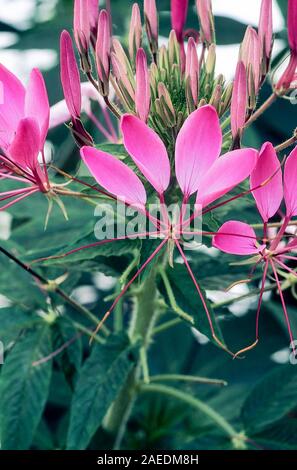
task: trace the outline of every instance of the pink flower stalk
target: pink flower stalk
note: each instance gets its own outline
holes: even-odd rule
[[[268,70],[271,55],[273,43],[273,28],[272,5],[272,0],[262,0],[260,15],[258,33],[259,38],[260,42],[260,47],[263,59],[264,75]]]
[[[259,212],[263,220],[263,239],[258,239],[253,228],[246,223],[234,221],[224,223],[213,239],[213,246],[226,253],[244,256],[252,256],[256,263],[253,272],[260,263],[264,266],[256,319],[256,341],[250,346],[239,352],[239,354],[254,347],[259,341],[259,318],[267,276],[270,268],[275,279],[278,289],[291,341],[293,342],[293,336],[279,278],[279,268],[297,277],[297,273],[285,264],[286,260],[297,259],[286,254],[297,250],[296,237],[288,243],[283,244],[283,237],[292,217],[297,215],[297,192],[296,188],[297,166],[297,147],[292,151],[285,164],[284,177],[284,188],[283,186],[281,166],[272,144],[266,142],[262,147],[257,165],[251,175],[251,188],[257,188],[253,193]],[[269,239],[267,231],[267,223],[277,212],[284,198],[287,210],[286,216],[275,238]]]
[[[29,186],[0,194],[0,201],[6,201],[16,197],[13,201],[8,202],[0,209],[3,210],[22,199],[37,191],[47,192],[50,188],[43,153],[45,141],[49,125],[49,103],[45,85],[42,75],[38,69],[32,70],[27,88],[25,88],[15,75],[0,64],[0,80],[3,84],[4,100],[0,105],[0,146],[1,150],[0,159],[1,163],[0,170],[0,177],[19,181]],[[43,158],[43,167],[38,163],[38,156],[41,151]]]
[[[150,102],[151,98],[150,91],[150,85],[148,68],[146,55],[143,49],[141,48],[137,51],[136,62],[136,86],[135,97],[136,111],[138,115],[142,121],[147,122],[150,110]]]
[[[246,31],[241,47],[239,60],[242,61],[246,69],[248,76],[248,84],[249,96],[254,98],[258,91],[260,86],[261,72],[261,49],[259,37],[257,33],[253,28],[249,26]]]
[[[130,57],[134,62],[135,55],[138,50],[141,46],[142,40],[142,29],[141,16],[139,7],[137,3],[134,3],[132,9],[132,13],[130,25],[129,36],[129,51]]]
[[[297,13],[297,4],[296,0],[288,0],[288,38],[291,54],[289,63],[285,71],[279,80],[276,86],[276,89],[282,91],[286,91],[291,88],[292,84],[295,79],[295,75],[297,67],[297,33],[296,29]]]
[[[159,28],[158,23],[158,15],[156,5],[156,0],[144,0],[144,12],[146,28],[148,38],[152,52],[156,54],[158,47],[158,32]]]
[[[240,141],[241,131],[245,124],[246,119],[247,107],[247,76],[245,67],[242,61],[239,61],[237,65],[234,82],[232,95],[231,106],[231,125],[232,135],[234,142],[238,137]]]
[[[200,26],[202,41],[209,45],[215,42],[214,26],[211,0],[196,0],[196,5],[199,18]]]
[[[103,87],[108,95],[108,91],[110,68],[111,41],[111,37],[110,20],[109,15],[106,10],[102,10],[99,15],[98,30],[97,40],[96,47],[96,58],[98,75],[101,83]]]
[[[212,106],[208,105],[193,112],[186,120],[177,137],[175,152],[175,172],[183,197],[183,203],[186,203],[191,195],[196,194],[196,203],[199,208],[195,215],[200,215],[208,211],[206,207],[227,193],[250,175],[257,162],[258,154],[254,149],[244,149],[230,152],[220,156],[222,141],[222,134],[218,116],[216,110]],[[187,231],[189,223],[183,216],[176,221],[170,221],[165,207],[162,219],[158,220],[153,217],[146,208],[147,197],[145,188],[142,182],[132,169],[114,156],[91,147],[83,147],[80,152],[83,160],[98,183],[114,198],[133,206],[146,215],[156,226],[156,230],[162,240],[157,248],[122,291],[113,304],[101,322],[99,328],[117,304],[120,299],[138,276],[167,243],[172,243],[176,247],[183,258],[185,265],[201,299],[208,319],[211,333],[214,339],[226,350],[216,335],[205,300],[184,253],[179,239],[181,234],[196,233]],[[170,164],[166,148],[159,136],[140,119],[131,115],[123,115],[121,122],[124,146],[139,170],[155,190],[160,200],[161,206],[164,202],[164,194],[169,187],[171,175]]]
[[[185,77],[188,83],[189,89],[194,106],[196,108],[198,104],[199,94],[199,63],[197,51],[196,44],[193,38],[189,38],[186,56],[186,62]]]

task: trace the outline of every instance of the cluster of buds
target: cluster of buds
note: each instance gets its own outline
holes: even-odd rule
[[[262,0],[258,28],[247,27],[240,49],[234,81],[228,83],[222,74],[216,74],[216,59],[215,26],[211,0],[196,0],[197,20],[197,30],[185,30],[189,4],[188,0],[171,0],[171,16],[172,28],[167,43],[159,46],[159,32],[158,13],[155,0],[145,0],[143,15],[137,3],[132,6],[128,45],[127,51],[117,38],[112,35],[112,22],[110,8],[99,10],[99,0],[76,0],[74,10],[74,37],[80,56],[81,69],[102,97],[109,108],[118,119],[125,113],[134,114],[156,131],[167,145],[172,146],[177,135],[187,117],[197,109],[210,103],[216,110],[226,131],[224,135],[224,148],[239,148],[243,131],[247,123],[255,112],[260,89],[270,71],[273,42],[272,0]],[[90,144],[93,140],[85,130],[80,119],[79,109],[79,76],[70,37],[61,38],[61,57],[62,79],[65,97],[72,117],[72,124],[76,140],[79,145]],[[291,55],[288,67],[272,91],[278,96],[286,94],[292,85],[297,65],[297,42],[294,26],[297,13],[297,0],[288,0],[288,32]]]

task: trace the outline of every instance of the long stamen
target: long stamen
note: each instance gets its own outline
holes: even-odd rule
[[[98,325],[90,341],[91,343],[93,338],[98,332],[101,328],[118,303],[128,290],[132,284],[139,276],[153,259],[154,258],[156,257],[163,247],[168,241],[168,236],[167,238],[163,240],[160,244],[149,257],[139,269],[136,273],[131,279],[125,286],[121,292],[115,300],[110,308],[106,313]]]
[[[3,177],[5,179],[10,179],[24,183],[29,184],[31,184],[31,182],[26,179],[21,177],[17,177],[9,173],[6,173],[0,172],[0,177]]]
[[[273,251],[276,249],[282,238],[290,221],[290,217],[285,217],[283,224],[280,229],[277,235],[271,245],[271,251]]]
[[[98,129],[104,136],[106,139],[114,143],[118,142],[114,138],[114,136],[109,133],[100,122],[91,110],[87,114],[88,116]]]
[[[280,296],[284,314],[289,334],[290,340],[294,354],[295,356],[296,352],[295,345],[289,317],[286,306],[284,298],[281,287],[281,284],[273,261],[271,259],[270,261],[271,267],[272,267],[275,278]]]
[[[40,262],[64,258],[84,250],[93,248],[118,241],[121,241],[130,239],[134,239],[140,237],[151,236],[155,236],[160,235],[165,233],[165,231],[159,231],[155,232],[146,232],[124,236],[116,238],[105,240],[103,240],[79,247],[67,252],[60,255],[51,256],[37,259],[32,261],[31,264],[34,264]]]
[[[213,338],[219,346],[227,352],[234,357],[234,354],[217,338],[213,325],[209,311],[205,300],[200,287],[197,281],[185,255],[179,242],[175,238],[175,243],[182,257],[186,267],[192,280],[200,298],[207,317],[211,332]]]
[[[251,350],[258,344],[259,340],[259,322],[261,309],[262,305],[263,297],[265,290],[265,283],[267,276],[268,266],[269,262],[267,261],[266,260],[263,272],[261,287],[258,303],[256,317],[256,340],[250,345],[239,351],[235,354],[235,358],[236,357],[246,352]]]
[[[279,259],[275,258],[275,262],[279,265],[284,269],[294,276],[297,277],[297,272],[293,270],[285,264],[280,261]]]
[[[38,187],[37,189],[32,189],[32,191],[26,193],[7,204],[1,207],[0,208],[0,212],[5,210],[29,196],[39,191]]]

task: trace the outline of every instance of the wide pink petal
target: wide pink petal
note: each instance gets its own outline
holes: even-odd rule
[[[229,152],[217,159],[203,179],[199,187],[197,197],[196,203],[204,207],[221,197],[247,178],[249,177],[257,162],[258,152],[253,149],[242,149]]]
[[[176,175],[180,188],[187,197],[196,192],[203,178],[220,154],[222,141],[222,134],[218,116],[214,107],[207,105],[195,111],[187,118],[178,135],[176,143],[175,154],[175,165]]]
[[[15,137],[13,141],[8,150],[8,154],[12,160],[24,169],[35,170],[38,165],[38,156],[40,148],[40,139],[41,139],[39,126],[37,122],[34,118],[25,118],[20,120],[16,133]]]
[[[12,141],[19,122],[24,116],[25,89],[20,80],[0,63],[0,142],[0,146],[6,149]]]
[[[284,175],[284,194],[288,216],[292,217],[297,215],[297,145],[289,156],[285,164]]]
[[[265,246],[258,247],[256,241],[256,236],[255,232],[252,227],[245,223],[236,221],[229,221],[224,223],[213,238],[213,246],[226,253],[238,255],[251,255],[256,254]]]
[[[49,122],[50,110],[47,91],[43,77],[40,71],[36,68],[31,71],[30,80],[27,88],[25,100],[25,114],[27,117],[31,117],[35,118],[39,125],[40,131],[40,150],[43,149],[45,140],[48,132],[49,126]]]
[[[98,150],[92,147],[86,147],[86,146],[81,149],[81,157],[96,180],[103,188],[120,200],[132,205],[144,206],[146,202],[146,194],[145,189],[142,183],[135,173],[125,164],[108,153]]]
[[[257,189],[252,193],[256,201],[257,207],[265,223],[272,217],[273,217],[279,208],[283,198],[283,187],[281,166],[273,146],[269,141],[262,146],[256,166],[251,175],[250,182],[251,188],[257,188],[266,181],[270,181],[261,188]]]
[[[130,115],[124,115],[121,122],[121,128],[123,135],[123,139],[125,147],[135,163],[146,178],[159,194],[162,194],[168,187],[170,180],[170,165],[166,149],[164,144],[158,135],[137,117]]]

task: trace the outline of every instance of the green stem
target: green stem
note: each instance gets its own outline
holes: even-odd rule
[[[116,435],[114,449],[120,449],[122,440],[125,432],[127,423],[129,419],[136,399],[138,383],[140,379],[142,370],[144,353],[146,354],[150,344],[154,326],[157,318],[156,307],[157,290],[156,283],[156,272],[154,267],[142,285],[141,290],[136,300],[136,305],[133,313],[129,330],[129,335],[132,343],[141,340],[142,350],[139,361],[134,369],[130,374],[119,395],[106,416],[103,424],[106,431]],[[144,369],[144,375],[147,380],[148,369],[147,364]]]
[[[215,385],[222,386],[226,386],[228,385],[226,381],[218,379],[214,379],[196,376],[185,375],[179,374],[164,374],[160,375],[150,376],[150,383],[153,382],[174,381],[190,382],[202,384]]]
[[[166,273],[165,267],[161,266],[159,268],[159,272],[162,278],[171,307],[175,313],[184,320],[194,325],[194,321],[193,317],[188,314],[181,309],[178,305],[175,298],[174,293],[171,287],[170,282]]]
[[[246,128],[258,119],[274,102],[278,97],[276,93],[272,93],[264,103],[255,111],[247,122],[246,121],[245,128]]]
[[[140,386],[140,391],[142,392],[157,393],[166,395],[176,399],[182,401],[210,418],[219,428],[223,430],[232,441],[237,442],[240,434],[236,431],[230,423],[226,421],[224,417],[222,416],[216,411],[205,403],[185,392],[174,388],[159,384],[145,384]],[[242,442],[243,447],[245,442]]]

